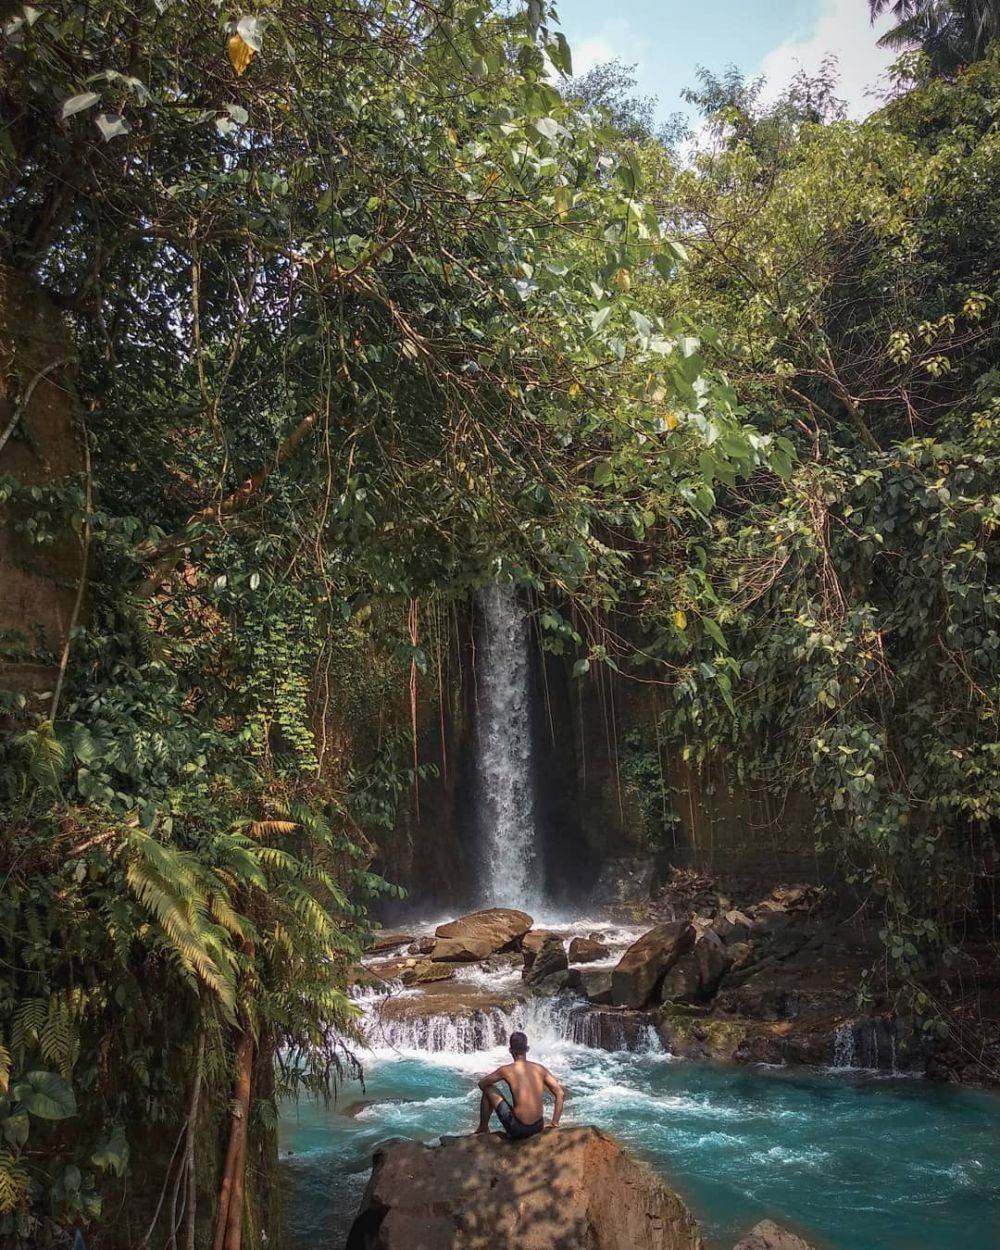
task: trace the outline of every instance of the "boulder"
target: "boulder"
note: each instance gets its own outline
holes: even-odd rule
[[[696,1223],[680,1198],[650,1169],[632,1158],[613,1138],[594,1128],[574,1126],[515,1143],[498,1134],[444,1137],[437,1148],[402,1140],[388,1142],[375,1153],[371,1178],[347,1241],[348,1250],[534,1250],[705,1250]]]
[[[743,1238],[735,1245],[734,1250],[813,1250],[812,1246],[799,1236],[779,1226],[770,1220],[764,1220],[758,1224]]]
[[[619,1007],[643,1008],[654,1000],[665,975],[681,956],[687,953],[694,943],[695,930],[686,920],[659,925],[645,934],[626,950],[612,974],[612,1002]]]
[[[572,968],[569,973],[568,988],[574,992],[581,995],[594,1004],[611,1004],[611,990],[612,970],[605,968]]]
[[[679,959],[666,975],[660,989],[661,1003],[705,1003],[716,991],[730,964],[730,954],[719,935],[714,929],[702,929],[690,951]]]
[[[435,932],[436,941],[430,959],[438,961],[476,962],[518,943],[532,926],[532,918],[526,913],[511,909],[492,908],[474,912],[438,927]]]
[[[408,954],[415,955],[429,955],[433,950],[436,940],[432,935],[425,935],[415,939],[407,949]]]
[[[522,938],[520,946],[521,954],[525,968],[530,967],[534,962],[539,952],[547,941],[558,936],[554,931],[546,929],[532,929]]]
[[[569,963],[562,939],[551,933],[541,945],[531,963],[524,966],[522,977],[526,984],[536,986],[557,974],[567,973]]]
[[[575,964],[591,962],[605,958],[608,953],[608,949],[603,943],[589,938],[576,937],[570,942],[568,955],[570,963]]]
[[[662,1045],[669,1053],[682,1058],[728,1062],[735,1061],[746,1039],[745,1023],[739,1020],[706,1016],[669,1004],[663,1007],[656,1018],[656,1029]]]
[[[726,944],[739,944],[748,941],[753,931],[754,921],[743,912],[738,909],[730,909],[716,917],[712,926]]]
[[[405,933],[380,931],[374,935],[365,949],[367,954],[376,954],[388,952],[411,943],[413,939],[413,935]]]
[[[376,976],[388,982],[397,981],[408,987],[447,980],[453,977],[457,965],[431,961],[426,958],[410,956],[405,958],[386,961],[376,965],[371,970]]]

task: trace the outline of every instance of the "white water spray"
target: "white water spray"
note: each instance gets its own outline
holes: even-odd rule
[[[484,625],[477,674],[477,703],[476,732],[480,794],[480,825],[483,834],[481,892],[484,904],[537,910],[542,897],[541,864],[537,853],[530,768],[531,740],[527,619],[512,584],[504,582],[483,590],[478,597]]]

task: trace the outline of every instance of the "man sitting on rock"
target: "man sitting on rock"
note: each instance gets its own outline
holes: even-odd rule
[[[513,1032],[509,1039],[509,1048],[513,1062],[500,1067],[478,1082],[482,1093],[478,1133],[487,1133],[491,1114],[495,1112],[510,1140],[522,1140],[538,1134],[544,1129],[543,1106],[543,1092],[546,1088],[552,1093],[555,1103],[550,1128],[557,1128],[562,1112],[565,1095],[563,1087],[545,1067],[527,1059],[528,1043],[524,1032]],[[506,1082],[513,1099],[512,1104],[494,1087],[501,1082]]]

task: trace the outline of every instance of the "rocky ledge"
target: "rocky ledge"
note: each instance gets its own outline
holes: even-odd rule
[[[394,1140],[376,1152],[370,1182],[346,1244],[349,1250],[557,1250],[705,1250],[697,1224],[680,1198],[649,1168],[633,1159],[614,1139],[594,1127],[560,1129],[516,1144],[497,1134],[443,1138],[439,1147]]]
[[[516,1144],[497,1134],[442,1138],[439,1147],[397,1139],[386,1143],[375,1153],[371,1177],[347,1241],[346,1250],[706,1250],[697,1223],[680,1197],[649,1167],[633,1158],[614,1138],[597,1128],[582,1126],[549,1132]],[[766,1219],[749,1232],[734,1250],[813,1250],[803,1239]]]

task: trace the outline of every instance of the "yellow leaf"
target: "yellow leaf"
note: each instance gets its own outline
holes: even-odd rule
[[[227,50],[229,59],[234,70],[238,76],[242,76],[248,67],[254,55],[254,51],[243,39],[240,35],[234,34],[228,39]]]
[[[678,417],[675,413],[671,412],[665,416],[665,423],[667,430],[671,431],[677,428],[679,421]]]
[[[679,630],[686,630],[687,618],[685,612],[680,609],[675,611],[673,618],[675,625]]]
[[[614,279],[617,286],[624,292],[629,292],[631,285],[631,275],[628,269],[623,267],[617,270]]]
[[[565,216],[570,210],[572,206],[572,197],[568,188],[564,186],[556,186],[554,193],[554,201],[557,214],[561,217]]]
[[[567,393],[569,397],[573,398],[580,394],[582,388],[578,382],[574,381],[568,386]]]

